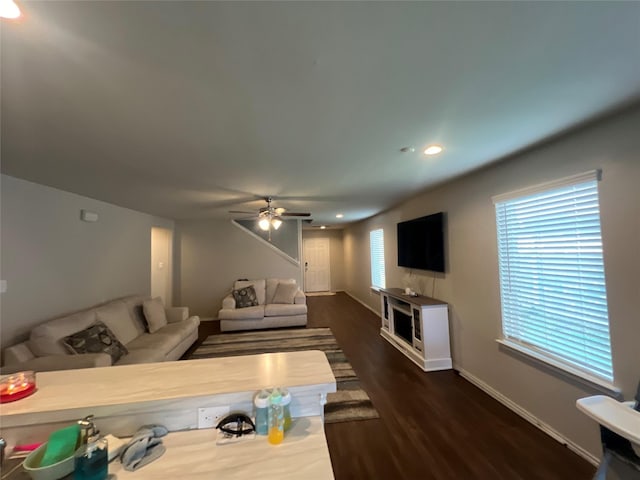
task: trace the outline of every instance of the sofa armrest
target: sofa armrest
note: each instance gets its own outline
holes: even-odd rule
[[[306,304],[306,295],[300,290],[298,290],[294,298],[294,304]]]
[[[14,373],[19,371],[32,370],[38,372],[75,369],[112,366],[112,361],[111,356],[105,353],[88,353],[90,354],[68,355],[53,355],[37,357],[27,361],[16,364],[8,365],[1,367],[2,374]]]
[[[16,364],[30,360],[35,358],[35,354],[31,350],[28,345],[28,342],[24,342],[11,346],[3,350],[4,363],[10,365]]]
[[[225,296],[222,302],[222,309],[235,309],[236,307],[236,302],[234,297],[230,294],[226,295],[228,296]]]
[[[189,317],[189,312],[188,307],[167,307],[165,309],[168,323],[178,323],[185,320]]]

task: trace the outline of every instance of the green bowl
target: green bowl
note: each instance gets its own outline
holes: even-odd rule
[[[74,469],[74,455],[69,456],[69,457],[54,464],[44,467],[37,467],[34,465],[39,465],[41,462],[45,452],[47,443],[44,443],[39,447],[28,455],[23,463],[23,467],[33,480],[59,480],[72,473]]]

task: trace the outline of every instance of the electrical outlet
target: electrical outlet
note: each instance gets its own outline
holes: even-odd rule
[[[220,420],[231,411],[229,406],[221,406],[219,407],[206,407],[198,409],[198,422],[197,429],[211,428],[215,427]]]

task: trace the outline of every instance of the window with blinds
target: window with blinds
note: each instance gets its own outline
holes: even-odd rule
[[[385,288],[385,275],[384,252],[384,240],[383,229],[377,229],[370,232],[370,249],[371,271],[371,279],[372,287],[379,288]]]
[[[594,376],[610,385],[613,377],[599,209],[598,189],[599,171],[594,171],[508,194],[494,197],[496,212],[502,309],[503,339],[534,351],[535,356],[577,375],[590,379]]]

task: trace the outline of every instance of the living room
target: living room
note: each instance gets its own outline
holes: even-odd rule
[[[333,273],[332,290],[341,291],[380,315],[380,294],[371,288],[369,243],[371,230],[384,230],[386,287],[410,288],[448,303],[453,363],[462,376],[587,458],[597,459],[602,451],[596,424],[575,408],[576,399],[603,392],[598,386],[561,373],[497,344],[501,331],[501,306],[494,196],[597,169],[603,176],[598,183],[614,383],[624,400],[631,400],[638,384],[637,351],[640,335],[634,308],[639,290],[640,193],[636,185],[640,174],[637,32],[629,34],[628,52],[621,54],[635,72],[627,100],[597,111],[597,115],[584,115],[533,142],[512,146],[509,154],[493,156],[489,163],[443,182],[436,182],[355,221],[349,221],[328,230],[302,230],[301,236],[330,236],[343,271]],[[48,137],[42,145],[55,146],[50,157],[34,139],[29,151],[9,138],[11,132],[28,144],[23,121],[41,118],[32,111],[17,113],[17,102],[5,108],[5,96],[20,89],[3,91],[1,275],[7,286],[0,297],[2,348],[22,340],[34,325],[60,314],[132,293],[149,293],[151,264],[150,229],[159,227],[173,231],[173,298],[167,302],[188,306],[193,314],[214,318],[235,278],[291,277],[303,284],[303,270],[264,244],[256,241],[230,222],[229,216],[189,218],[150,214],[155,208],[132,208],[126,199],[146,196],[146,183],[138,191],[125,191],[116,202],[118,181],[139,169],[116,156],[93,172],[98,186],[92,193],[73,187],[74,165],[65,158],[66,151]],[[446,212],[446,268],[443,274],[397,267],[396,224],[436,212]],[[181,188],[180,161],[170,171],[180,180],[174,185],[160,182],[167,193],[163,203]],[[299,207],[288,191],[278,191],[266,181],[260,192],[282,194],[286,207]],[[198,200],[189,208],[205,211],[208,203],[216,203],[216,195],[193,196]],[[98,222],[81,222],[81,210],[98,213]],[[503,130],[494,133],[501,138],[515,134],[504,120]],[[313,176],[318,168],[300,161],[299,167]],[[250,180],[227,187],[243,191]],[[637,17],[637,6],[629,5],[629,18]],[[223,211],[236,208],[226,197]],[[553,111],[539,121],[553,122]],[[392,159],[398,163],[407,159],[399,153]],[[58,127],[45,122],[57,136]],[[61,142],[75,143],[68,135]],[[93,134],[83,131],[90,143]],[[3,79],[7,75],[3,58]],[[86,110],[87,118],[96,113]],[[318,193],[310,189],[309,198]]]

